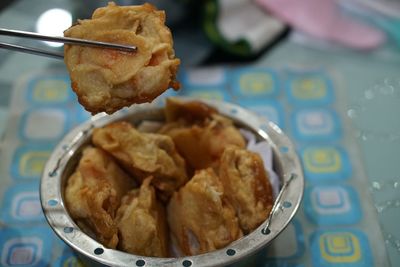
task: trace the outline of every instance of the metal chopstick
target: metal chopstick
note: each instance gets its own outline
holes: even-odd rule
[[[63,59],[64,58],[63,54],[49,51],[44,50],[37,48],[26,47],[17,45],[0,42],[0,48],[5,48],[11,50],[37,55],[51,57],[59,59]]]
[[[0,28],[0,35],[4,35],[11,36],[26,38],[35,39],[45,41],[64,43],[69,44],[98,47],[105,48],[120,50],[130,52],[136,51],[137,47],[133,46],[116,44],[104,42],[87,40],[75,38],[50,36],[43,35],[36,33],[16,30],[12,30]]]

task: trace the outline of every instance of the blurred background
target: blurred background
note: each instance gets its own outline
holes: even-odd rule
[[[277,123],[296,143],[302,161],[307,183],[303,205],[291,227],[272,249],[260,253],[252,264],[262,266],[353,266],[400,266],[400,231],[396,223],[400,218],[400,167],[399,163],[400,137],[400,1],[379,0],[165,0],[148,1],[167,13],[167,24],[173,33],[175,52],[182,62],[179,76],[183,86],[180,94],[220,99],[234,102],[247,107]],[[75,111],[76,99],[65,92],[65,106],[51,88],[70,91],[68,77],[62,61],[0,49],[0,133],[3,137],[0,153],[2,158],[0,188],[0,196],[3,200],[0,221],[0,252],[2,266],[50,266],[65,263],[73,253],[58,243],[51,254],[40,256],[42,260],[37,262],[29,261],[32,252],[18,256],[14,265],[7,259],[8,251],[7,240],[13,236],[6,231],[8,225],[46,227],[40,215],[16,218],[8,206],[15,202],[17,192],[38,182],[45,156],[36,161],[26,173],[22,173],[19,158],[27,148],[38,147],[43,148],[42,143],[54,144],[72,127],[90,116],[81,111]],[[62,35],[63,31],[78,19],[89,18],[96,7],[105,6],[108,1],[46,0],[2,0],[0,4],[0,28],[32,31],[50,35]],[[47,108],[62,107],[73,110],[66,126],[55,126],[61,119],[56,117],[50,126],[43,125],[49,109],[32,119],[25,114],[43,106]],[[1,42],[37,47],[62,52],[62,45],[1,36]],[[36,140],[28,134],[36,126],[43,128],[47,139]],[[326,165],[331,157],[340,158],[338,170],[330,172]],[[114,1],[121,5],[141,4],[146,1]],[[320,244],[327,235],[332,245],[329,249]],[[307,168],[309,158],[319,168]],[[49,94],[42,95],[32,93],[42,89]],[[51,136],[47,131],[59,131],[59,136]],[[49,105],[48,99],[56,99],[55,104]],[[29,207],[37,207],[34,201]]]
[[[176,53],[182,60],[183,66],[199,66],[220,64],[256,64],[263,62],[295,63],[297,61],[307,61],[309,51],[317,52],[307,63],[316,64],[325,60],[338,62],[351,56],[352,60],[340,67],[356,64],[360,67],[365,62],[377,61],[376,69],[380,69],[379,63],[383,62],[384,67],[398,62],[400,42],[399,7],[398,1],[356,0],[347,1],[333,0],[272,1],[228,0],[219,1],[162,0],[158,1],[148,1],[167,12],[167,24],[172,30],[175,42]],[[79,18],[88,18],[95,8],[106,5],[107,1],[74,1],[56,0],[49,3],[38,0],[33,2],[21,0],[17,1],[4,0],[0,5],[2,14],[1,18],[2,28],[22,29],[49,34],[61,34],[66,27]],[[3,37],[4,41],[10,40],[20,44],[37,44],[32,41]],[[143,3],[145,1],[115,1],[122,5]],[[1,50],[0,55],[3,62],[7,61],[8,51]],[[7,99],[9,92],[2,92],[2,99]],[[38,47],[47,48],[46,44],[40,42]],[[281,58],[275,61],[275,56]]]

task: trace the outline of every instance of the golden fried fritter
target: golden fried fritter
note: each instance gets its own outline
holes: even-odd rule
[[[200,101],[182,101],[177,98],[170,97],[166,99],[166,105],[164,109],[165,117],[167,123],[174,122],[181,120],[185,121],[187,124],[191,124],[200,122],[204,122],[206,119],[210,119],[213,114],[218,114],[218,111],[214,108]]]
[[[94,129],[92,137],[93,143],[110,153],[114,157],[133,175],[142,181],[150,175],[154,177],[152,183],[156,188],[169,195],[176,189],[183,185],[188,179],[186,172],[185,163],[184,159],[176,151],[174,143],[170,137],[164,135],[148,133],[142,133],[138,131],[128,122],[116,122],[101,128]]]
[[[216,110],[200,102],[194,101],[184,102],[174,99],[170,99],[167,103],[165,111],[167,122],[158,133],[169,135],[172,138],[179,152],[187,161],[190,166],[195,169],[200,169],[207,168],[215,164],[221,156],[227,145],[234,145],[244,149],[246,144],[244,139],[237,128],[233,124],[231,120],[218,114]]]
[[[65,192],[65,199],[66,205],[71,216],[82,228],[91,234],[107,247],[115,248],[118,242],[117,228],[114,220],[116,212],[120,204],[122,196],[135,186],[134,180],[121,170],[111,157],[105,152],[98,148],[88,147],[84,151],[76,171],[71,176],[68,180]]]
[[[245,234],[249,233],[260,225],[268,216],[271,210],[273,203],[273,197],[272,188],[261,158],[258,154],[238,147],[231,146],[226,148],[221,158],[219,176],[224,188],[226,196],[235,208],[242,229]]]
[[[150,184],[152,177],[148,177],[144,181],[139,189],[135,189],[128,193],[122,200],[120,208],[118,210],[116,219],[119,233],[119,241],[118,248],[127,252],[138,255],[154,257],[168,257],[168,238],[166,217],[165,213],[165,209],[156,197],[155,189]]]
[[[64,36],[99,41],[137,46],[137,52],[129,52],[75,45],[65,45],[64,52],[64,57],[72,82],[72,88],[78,96],[78,100],[86,109],[94,114],[100,112],[112,113],[124,107],[137,103],[150,102],[170,87],[178,90],[179,84],[176,80],[176,74],[180,61],[175,57],[171,32],[165,25],[165,12],[158,10],[153,6],[149,4],[134,6],[118,6],[112,2],[106,7],[96,9],[91,19],[81,20],[64,32]]]
[[[168,221],[171,232],[171,238],[175,247],[174,249],[176,254],[193,255],[209,252],[223,247],[241,237],[242,235],[234,209],[227,200],[225,196],[223,186],[212,168],[197,171],[194,177],[183,187],[179,191],[174,193],[168,205],[167,210]]]

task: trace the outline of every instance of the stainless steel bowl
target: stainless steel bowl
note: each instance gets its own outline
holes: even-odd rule
[[[162,107],[156,104],[148,104],[135,106],[126,110],[122,110],[110,116],[101,114],[94,117],[90,120],[74,129],[57,145],[45,167],[40,186],[40,197],[43,210],[48,223],[58,236],[89,262],[91,266],[97,265],[118,266],[219,266],[230,264],[254,253],[268,244],[283,231],[297,211],[302,198],[304,187],[304,179],[300,163],[290,139],[274,124],[241,107],[230,103],[208,100],[201,101],[218,109],[220,113],[232,119],[237,126],[244,128],[253,132],[259,140],[265,140],[270,143],[273,149],[273,160],[274,168],[280,179],[281,185],[280,193],[277,198],[271,216],[253,232],[232,243],[226,247],[209,253],[193,256],[174,258],[159,258],[139,256],[107,248],[81,231],[69,215],[64,204],[63,194],[66,181],[73,171],[80,157],[82,148],[90,142],[92,128],[103,126],[114,121],[123,120],[129,121],[135,125],[144,120],[162,121],[164,117]],[[181,98],[185,100],[194,100],[189,98]]]

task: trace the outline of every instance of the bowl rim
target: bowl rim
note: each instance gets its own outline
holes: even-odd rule
[[[284,188],[277,197],[280,203],[274,206],[270,216],[256,229],[225,247],[208,253],[198,255],[173,258],[160,258],[140,256],[113,249],[107,248],[81,231],[69,215],[64,203],[61,186],[63,173],[69,161],[80,146],[88,140],[93,128],[100,127],[112,122],[148,112],[161,113],[164,106],[162,102],[137,105],[119,111],[111,115],[107,115],[103,113],[95,115],[85,122],[71,130],[56,146],[45,165],[40,182],[40,201],[46,220],[55,233],[67,244],[84,257],[108,266],[221,266],[233,263],[254,253],[268,244],[284,230],[296,213],[300,205],[304,191],[304,176],[300,162],[293,144],[283,131],[274,123],[236,104],[215,100],[198,99],[189,97],[177,97],[184,101],[200,101],[215,108],[223,115],[233,119],[251,129],[272,146],[274,156],[278,159],[282,169],[282,175],[279,177]]]

